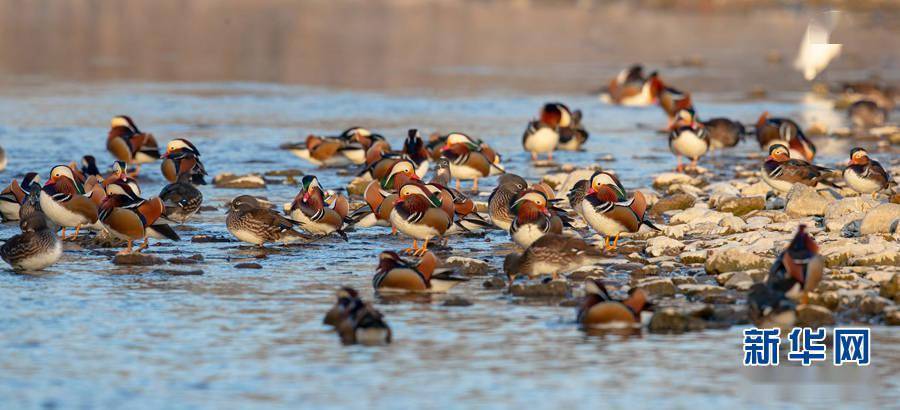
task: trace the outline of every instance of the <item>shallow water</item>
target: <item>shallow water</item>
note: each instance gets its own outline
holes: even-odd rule
[[[896,374],[900,368],[900,329],[875,327],[874,364],[867,369],[783,366],[776,373],[741,369],[741,327],[673,336],[646,334],[633,338],[586,336],[574,326],[574,310],[551,302],[525,302],[483,287],[479,277],[451,291],[475,303],[467,307],[442,307],[448,296],[434,296],[418,302],[375,299],[393,329],[395,342],[388,347],[345,347],[320,321],[339,285],[352,285],[373,299],[370,283],[378,251],[403,247],[406,243],[375,229],[353,232],[349,243],[330,238],[304,247],[272,248],[257,260],[258,250],[231,243],[163,243],[148,251],[166,257],[203,253],[204,263],[171,269],[203,269],[202,276],[173,276],[146,268],[113,267],[108,251],[68,248],[61,262],[39,277],[0,273],[0,401],[19,407],[185,408],[308,407],[573,407],[591,403],[614,407],[777,406],[823,406],[836,400],[871,405],[894,405],[900,397]],[[108,118],[117,113],[131,113],[140,127],[164,140],[186,136],[199,147],[210,174],[298,168],[317,175],[326,188],[342,188],[350,178],[331,170],[318,170],[276,147],[283,142],[300,140],[308,133],[332,133],[351,125],[365,125],[399,143],[408,126],[427,132],[461,130],[485,139],[503,153],[508,169],[536,180],[545,170],[532,168],[520,147],[521,129],[544,100],[558,99],[583,110],[591,136],[585,152],[559,153],[560,162],[589,164],[610,153],[616,160],[605,164],[620,173],[627,187],[647,186],[655,173],[675,167],[664,137],[654,131],[663,117],[659,110],[609,107],[583,95],[541,95],[492,92],[457,97],[356,92],[320,88],[246,83],[190,84],[152,83],[107,83],[90,85],[21,82],[0,92],[0,142],[11,159],[0,176],[4,182],[32,169],[46,174],[52,166],[93,152],[103,165],[112,161],[104,148]],[[751,122],[762,109],[809,120],[842,122],[825,103],[801,94],[784,94],[767,101],[747,101],[700,95],[697,109],[708,117],[722,114]],[[186,238],[198,234],[227,235],[222,204],[240,191],[202,187],[206,204],[221,208],[200,214],[182,234]],[[493,230],[485,240],[454,238],[452,254],[489,260],[496,269],[512,246],[504,234]],[[264,191],[247,191],[283,203],[294,197],[296,187],[272,184]],[[148,196],[164,185],[155,166],[146,166],[141,186]],[[847,148],[830,143],[821,156],[823,164],[842,160]],[[232,266],[241,261],[259,261],[263,270],[238,270]],[[746,142],[729,155],[742,156],[756,147]],[[0,238],[15,234],[15,224],[2,225]]]

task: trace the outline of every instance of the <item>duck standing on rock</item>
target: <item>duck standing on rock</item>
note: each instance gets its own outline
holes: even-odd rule
[[[415,292],[445,292],[462,282],[469,280],[464,277],[453,276],[450,272],[435,273],[435,269],[438,263],[437,257],[431,252],[425,252],[415,264],[401,258],[396,252],[384,251],[379,255],[379,263],[373,281],[373,287],[377,290],[395,290]]]
[[[186,157],[181,159],[176,163],[177,173],[176,181],[167,185],[160,191],[159,198],[163,201],[164,209],[163,216],[167,219],[178,223],[183,224],[200,209],[203,201],[203,196],[199,189],[196,188],[193,182],[197,176],[194,172],[196,164],[196,158]]]
[[[849,187],[862,194],[871,194],[873,198],[876,198],[879,192],[890,188],[897,185],[885,169],[878,161],[870,159],[866,150],[859,147],[851,149],[849,165],[843,171],[843,178]]]
[[[286,244],[308,239],[306,236],[294,229],[299,223],[283,216],[273,210],[262,207],[257,199],[249,195],[242,195],[233,199],[227,211],[226,225],[229,232],[241,241],[262,247],[266,243],[276,242]]]
[[[684,172],[685,168],[682,163],[682,156],[691,159],[691,169],[696,170],[699,158],[706,154],[710,147],[710,138],[709,133],[704,126],[694,120],[694,114],[692,110],[683,109],[678,112],[673,128],[669,135],[669,144],[670,150],[677,156],[677,172]]]
[[[795,183],[800,183],[814,188],[819,182],[827,182],[826,178],[833,172],[827,168],[811,164],[803,160],[790,158],[790,154],[788,149],[785,145],[779,144],[774,144],[769,150],[769,155],[764,162],[761,171],[761,177],[766,183],[777,191],[782,192],[789,192]]]
[[[809,161],[813,161],[816,154],[816,147],[805,135],[795,121],[787,118],[774,118],[770,117],[768,112],[764,112],[759,118],[757,122],[755,131],[759,144],[762,149],[770,149],[773,145],[778,144],[783,145],[789,148],[789,153],[791,158]]]
[[[347,234],[343,231],[344,222],[349,212],[349,203],[346,197],[337,194],[327,195],[321,186],[316,176],[312,175],[306,175],[301,178],[300,185],[300,191],[296,196],[290,207],[290,215],[291,219],[300,223],[300,228],[309,233],[316,235],[328,235],[336,232],[344,241],[348,240]]]
[[[125,115],[120,115],[115,117],[111,121],[111,127],[108,135],[107,148],[113,155],[116,159],[135,166],[135,176],[139,173],[141,164],[157,161],[160,157],[158,144],[154,136],[151,134],[141,132],[130,117]]]
[[[508,283],[510,287],[518,276],[525,276],[535,278],[545,275],[552,275],[553,280],[558,279],[559,275],[573,271],[583,266],[599,262],[603,260],[605,256],[602,250],[589,244],[581,238],[550,233],[543,236],[534,242],[521,254],[513,253],[508,255],[504,261],[504,270],[508,278]]]
[[[640,314],[647,303],[647,295],[642,289],[632,288],[625,300],[619,301],[612,299],[603,283],[598,279],[587,279],[584,286],[587,293],[577,311],[577,320],[582,327],[589,328],[617,323],[634,325],[640,323]]]
[[[41,270],[53,264],[59,260],[63,252],[63,246],[54,233],[48,226],[48,222],[45,215],[40,212],[35,212],[20,222],[21,233],[10,238],[0,247],[0,257],[16,271],[30,271]]]
[[[605,249],[614,250],[618,245],[619,234],[627,232],[632,233],[637,232],[642,224],[652,229],[660,230],[645,218],[648,208],[646,199],[640,191],[636,191],[631,199],[626,201],[626,192],[617,178],[608,172],[598,171],[592,176],[588,190],[580,204],[581,214],[590,227],[605,237]],[[609,242],[614,235],[614,240]]]
[[[472,190],[478,192],[478,179],[493,175],[501,174],[506,171],[499,165],[500,158],[495,151],[482,142],[462,133],[452,133],[447,136],[445,145],[441,150],[443,156],[450,160],[450,168],[452,176],[456,179],[456,189],[461,191],[460,180],[473,180]]]
[[[84,195],[84,189],[82,183],[78,181],[70,167],[63,165],[58,165],[51,170],[50,177],[40,194],[40,208],[53,223],[62,228],[61,240],[66,240],[66,229],[70,227],[76,229],[72,240],[77,240],[81,227],[98,223],[98,207],[93,201]]]
[[[428,251],[428,245],[430,240],[435,237],[443,236],[452,225],[454,216],[452,212],[442,208],[440,199],[429,191],[420,181],[409,181],[399,189],[399,196],[389,217],[392,226],[397,230],[413,238],[412,246],[405,252],[421,255]],[[417,245],[417,240],[425,241],[420,249]]]

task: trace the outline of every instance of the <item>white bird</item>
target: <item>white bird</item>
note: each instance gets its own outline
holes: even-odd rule
[[[803,73],[804,77],[807,81],[813,80],[816,76],[826,68],[830,62],[840,54],[842,48],[842,44],[833,44],[829,43],[830,33],[836,24],[839,11],[831,11],[827,13],[828,22],[827,26],[813,19],[808,25],[805,36],[802,41],[798,55],[794,63],[794,67]]]

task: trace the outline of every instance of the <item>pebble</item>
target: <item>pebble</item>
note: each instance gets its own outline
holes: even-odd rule
[[[640,280],[637,282],[636,287],[642,289],[647,293],[649,298],[655,298],[673,296],[676,294],[676,287],[672,280],[668,278],[651,277]]]
[[[649,239],[647,242],[646,252],[655,257],[666,255],[667,256],[675,256],[680,254],[682,249],[684,249],[685,244],[675,239],[664,236],[659,236]]]
[[[260,189],[266,187],[266,182],[261,176],[256,174],[238,175],[231,173],[223,173],[215,176],[213,180],[213,185],[218,188],[235,189]]]
[[[441,268],[447,268],[452,269],[458,273],[468,276],[484,276],[488,274],[491,269],[491,265],[485,261],[472,258],[455,256],[452,256],[445,259],[441,265]]]
[[[713,275],[726,272],[743,271],[754,269],[768,268],[772,263],[771,259],[762,257],[739,247],[729,246],[710,250],[708,257],[705,264],[705,269],[707,273]]]
[[[442,303],[442,306],[465,307],[473,305],[473,302],[465,298],[458,296],[454,296],[449,298]]]
[[[239,269],[262,269],[262,265],[258,263],[252,262],[246,262],[242,263],[239,263],[235,265],[234,264],[234,268]]]
[[[156,274],[175,276],[188,276],[203,275],[204,271],[199,269],[193,270],[164,269],[157,269],[149,273]]]
[[[804,327],[817,328],[835,325],[835,320],[834,315],[831,310],[819,305],[808,304],[798,306],[796,311],[797,315],[796,327]]]
[[[704,182],[701,179],[692,177],[683,173],[668,172],[666,173],[662,173],[656,176],[652,184],[653,188],[660,190],[664,190],[672,185],[679,184],[684,184],[698,186]]]
[[[900,303],[900,274],[895,273],[890,279],[884,282],[881,286],[880,292],[880,296],[890,299],[897,303]]]
[[[683,193],[677,193],[662,198],[657,201],[650,210],[651,215],[662,215],[664,212],[676,210],[682,210],[693,207],[696,201],[695,197],[691,195]]]
[[[652,333],[675,334],[691,331],[699,331],[706,328],[704,321],[700,318],[689,315],[682,311],[673,307],[666,307],[655,311],[648,326],[648,330]]]
[[[568,283],[563,280],[556,280],[543,283],[544,282],[538,283],[533,282],[525,283],[515,283],[510,287],[510,292],[513,296],[526,297],[566,297],[570,292],[570,288]]]
[[[204,261],[204,257],[200,254],[195,254],[188,257],[177,257],[169,258],[168,262],[172,264],[185,265],[197,264]]]
[[[161,265],[167,263],[162,258],[153,255],[140,253],[132,253],[128,254],[118,254],[114,256],[112,262],[117,265],[140,266],[144,266]]]

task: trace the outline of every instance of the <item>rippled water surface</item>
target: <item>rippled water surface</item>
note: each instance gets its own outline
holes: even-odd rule
[[[353,285],[373,299],[370,283],[378,251],[406,244],[377,230],[353,232],[349,243],[330,238],[304,247],[272,248],[259,260],[260,251],[233,243],[192,244],[188,241],[153,246],[149,252],[165,257],[204,254],[204,263],[175,269],[203,269],[201,276],[174,276],[147,268],[113,267],[108,251],[67,247],[63,260],[42,276],[0,275],[0,396],[17,407],[160,408],[174,404],[199,408],[376,406],[399,407],[479,406],[576,407],[591,403],[623,407],[739,406],[757,402],[823,404],[826,397],[897,403],[898,330],[875,328],[874,365],[863,370],[825,365],[767,373],[741,369],[740,328],[671,336],[645,334],[634,338],[586,336],[575,327],[573,309],[550,302],[526,302],[483,287],[479,277],[450,292],[474,302],[468,307],[443,306],[446,295],[411,301],[376,299],[394,331],[395,342],[387,347],[344,347],[320,321],[338,285]],[[299,168],[318,175],[325,187],[341,187],[350,179],[332,170],[317,170],[276,147],[311,132],[332,132],[351,124],[364,124],[398,141],[408,126],[425,131],[459,129],[482,137],[504,153],[509,169],[536,179],[542,171],[531,168],[519,144],[522,126],[544,100],[559,98],[583,110],[592,135],[585,152],[560,154],[561,161],[586,164],[608,153],[616,160],[605,164],[619,171],[628,187],[647,186],[652,174],[675,166],[663,137],[653,131],[661,119],[658,110],[605,107],[590,96],[492,93],[459,97],[348,92],[308,87],[234,83],[192,85],[125,83],[90,85],[59,83],[10,86],[0,96],[0,140],[11,161],[1,176],[5,182],[31,169],[47,173],[50,167],[93,152],[103,164],[112,160],[104,149],[107,119],[115,113],[131,113],[142,127],[164,140],[187,136],[201,149],[210,174]],[[804,96],[788,94],[764,103],[700,98],[700,111],[751,120],[762,107],[794,116],[838,121],[827,107]],[[511,246],[503,233],[493,231],[483,239],[452,239],[452,254],[487,259],[496,269]],[[204,186],[205,202],[221,209],[204,213],[181,233],[227,235],[221,205],[238,192]],[[280,203],[291,200],[296,187],[271,184],[266,191],[254,191]],[[163,184],[155,167],[149,166],[141,183],[146,194],[156,192]],[[239,261],[259,261],[263,270],[233,269]],[[825,161],[840,159],[843,148],[824,154]],[[0,236],[12,235],[17,227],[4,223]],[[734,156],[752,150],[746,143]]]

